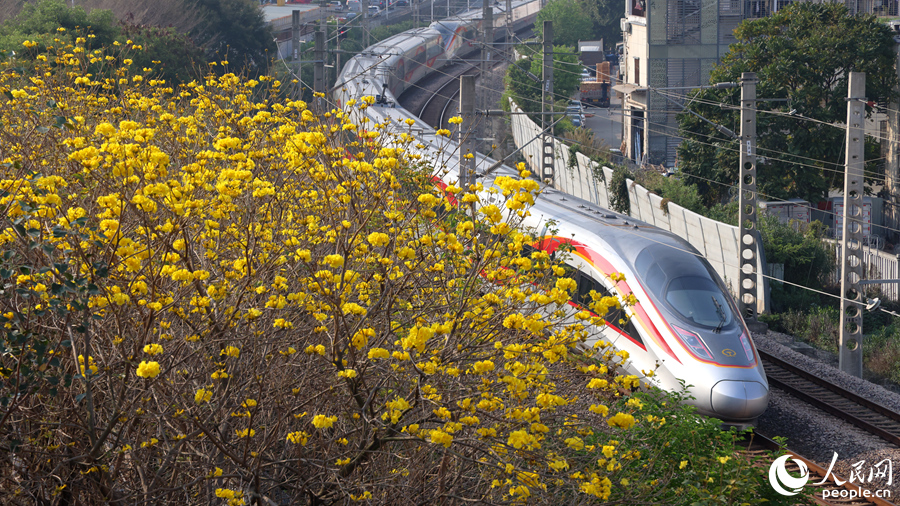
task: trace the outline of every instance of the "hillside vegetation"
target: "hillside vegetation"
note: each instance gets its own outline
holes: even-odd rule
[[[571,317],[566,304],[575,284],[545,252],[521,256],[530,236],[518,226],[538,192],[527,173],[495,181],[496,203],[486,204],[467,188],[435,189],[431,176],[435,162],[413,154],[413,136],[368,123],[358,112],[372,105],[370,98],[317,116],[301,101],[269,101],[282,85],[272,78],[246,79],[227,73],[177,87],[131,65],[140,46],[119,41],[112,53],[87,47],[88,37],[61,33],[43,46],[25,40],[23,50],[37,51],[26,60],[3,55],[0,65],[0,325],[0,502],[7,504],[200,504],[461,503],[465,502],[730,504],[750,503],[773,494],[762,474],[734,452],[734,435],[679,405],[679,395],[648,390],[618,368],[628,354],[585,341],[598,318],[585,310]],[[593,313],[632,301],[594,295]]]

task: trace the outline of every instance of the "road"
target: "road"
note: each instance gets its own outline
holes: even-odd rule
[[[585,114],[593,114],[594,116],[585,118],[584,126],[594,131],[596,138],[604,140],[610,148],[619,149],[622,141],[622,118],[621,101],[614,96],[611,100],[610,108],[588,107],[585,108]]]

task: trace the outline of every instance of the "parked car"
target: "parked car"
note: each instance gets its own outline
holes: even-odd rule
[[[568,116],[570,120],[575,127],[582,127],[584,122],[584,117],[583,115],[575,114],[568,114]]]

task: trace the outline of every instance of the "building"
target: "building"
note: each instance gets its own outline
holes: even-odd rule
[[[680,99],[690,88],[708,84],[710,71],[723,55],[727,53],[729,44],[734,43],[733,30],[745,19],[764,17],[790,4],[793,0],[626,0],[626,17],[621,21],[624,34],[624,49],[620,65],[621,83],[613,88],[623,98],[623,155],[639,164],[647,163],[675,167],[676,149],[681,140],[677,138],[678,126],[676,116],[681,110]],[[850,12],[865,12],[887,15],[897,15],[897,0],[846,0]]]

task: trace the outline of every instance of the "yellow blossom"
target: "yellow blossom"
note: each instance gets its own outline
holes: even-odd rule
[[[145,361],[141,361],[138,367],[136,372],[137,376],[144,378],[153,378],[157,376],[160,372],[160,366],[158,362],[153,361],[149,362]]]

